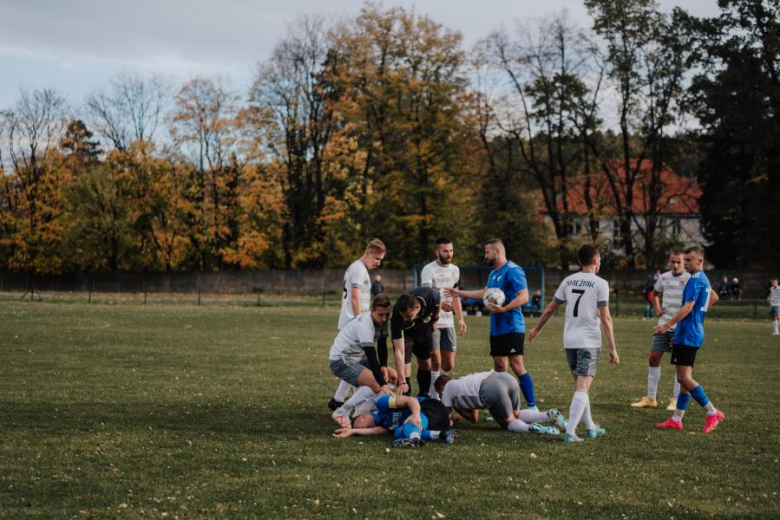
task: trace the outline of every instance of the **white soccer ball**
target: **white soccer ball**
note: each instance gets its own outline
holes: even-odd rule
[[[505,303],[506,299],[505,295],[501,289],[497,288],[488,288],[485,292],[483,296],[483,301],[486,306],[493,305],[500,307]]]

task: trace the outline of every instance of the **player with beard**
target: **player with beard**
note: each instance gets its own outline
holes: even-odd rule
[[[440,375],[444,375],[453,370],[457,345],[454,317],[458,319],[458,330],[460,335],[465,334],[467,329],[463,316],[460,298],[453,298],[444,294],[444,289],[457,288],[459,283],[460,273],[459,268],[452,263],[453,253],[453,246],[450,240],[444,237],[437,239],[434,254],[437,259],[424,266],[421,272],[421,286],[432,288],[439,291],[441,299],[441,309],[436,327],[432,334],[431,378],[433,384]],[[432,385],[430,392],[433,398],[438,398],[438,394]]]
[[[501,239],[491,239],[485,246],[485,259],[488,265],[494,269],[489,274],[487,287],[483,289],[468,291],[462,291],[456,288],[445,290],[445,294],[457,297],[464,297],[474,299],[482,299],[487,288],[498,288],[502,290],[506,298],[505,304],[501,307],[490,305],[490,354],[493,358],[495,372],[506,372],[508,364],[517,376],[520,388],[527,403],[528,408],[537,411],[533,382],[524,365],[524,352],[525,322],[521,307],[529,301],[529,294],[524,270],[517,264],[507,259],[505,247]]]
[[[411,365],[412,357],[416,356],[418,365],[417,378],[419,387],[418,396],[428,397],[431,385],[431,350],[432,334],[439,316],[440,308],[440,293],[428,287],[418,287],[400,296],[394,306],[390,319],[390,331],[393,347],[395,364],[398,380],[398,392],[402,394],[411,395],[411,386],[408,382],[411,374]],[[380,359],[381,365],[386,366],[388,360]]]

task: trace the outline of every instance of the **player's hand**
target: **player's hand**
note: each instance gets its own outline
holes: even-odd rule
[[[610,360],[610,364],[614,364],[615,365],[619,364],[619,358],[618,354],[616,350],[610,350],[609,354]]]
[[[389,372],[387,366],[381,366],[380,369],[381,372],[385,381],[390,381]]]
[[[500,307],[494,304],[488,304],[488,308],[492,314],[493,313],[499,314],[502,313],[507,312],[504,307]]]
[[[458,289],[452,288],[446,288],[443,290],[445,296],[460,297],[460,292]]]
[[[465,322],[465,320],[459,320],[459,328],[460,330],[459,335],[462,336],[467,332],[467,326]]]
[[[446,312],[450,312],[454,309],[453,308],[451,303],[442,301],[441,304],[441,310]]]
[[[528,335],[529,339],[529,343],[534,343],[535,339],[537,336],[539,332],[536,328],[532,328]]]
[[[419,414],[414,414],[407,418],[406,422],[405,423],[409,422],[415,425],[419,428],[422,429],[422,427],[421,418]]]
[[[341,429],[335,430],[333,434],[333,437],[341,439],[345,439],[351,436],[353,431],[349,428],[343,428]]]
[[[403,382],[399,382],[397,386],[397,394],[400,395],[405,395],[405,393],[409,388],[408,384],[404,380]]]
[[[380,393],[381,393],[392,396],[393,394],[388,385],[383,385],[380,389]]]
[[[668,325],[664,324],[662,325],[658,325],[654,330],[654,335],[664,335],[668,330]]]

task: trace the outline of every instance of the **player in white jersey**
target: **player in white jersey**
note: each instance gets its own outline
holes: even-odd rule
[[[567,420],[555,409],[544,412],[529,409],[519,410],[519,398],[521,391],[517,379],[505,372],[492,371],[472,374],[453,380],[447,375],[440,376],[435,382],[436,390],[440,393],[442,403],[451,411],[456,411],[455,420],[465,419],[475,424],[478,419],[478,410],[487,409],[496,423],[506,430],[516,433],[533,433],[551,435],[560,435],[560,431],[554,427],[545,427],[538,423],[555,422],[560,428],[565,429]]]
[[[773,319],[773,335],[780,335],[780,288],[778,285],[778,278],[774,276],[771,280],[771,285],[767,299],[771,307],[771,312]]]
[[[338,325],[339,331],[352,319],[360,314],[369,310],[371,299],[371,279],[368,271],[377,268],[386,254],[386,247],[380,239],[373,239],[367,246],[362,257],[351,264],[345,274],[343,281],[342,305]],[[344,403],[351,387],[347,382],[341,381],[333,397],[327,405],[333,411]]]
[[[652,304],[656,314],[659,318],[658,325],[666,324],[679,310],[682,305],[682,296],[684,287],[691,274],[685,271],[683,263],[683,251],[675,251],[670,254],[669,262],[671,269],[659,276],[654,287],[652,298]],[[639,401],[631,404],[632,407],[641,408],[657,408],[657,390],[661,375],[661,362],[664,352],[672,352],[672,340],[674,333],[674,326],[663,335],[653,334],[649,356],[649,369],[647,381],[647,394]],[[680,387],[675,376],[672,399],[667,407],[668,411],[675,409]],[[659,296],[663,296],[663,305],[659,304]]]
[[[437,259],[424,266],[421,272],[421,286],[427,286],[439,290],[441,297],[441,308],[436,328],[432,334],[431,379],[430,397],[439,399],[433,385],[439,376],[450,372],[454,367],[457,344],[454,317],[458,319],[458,330],[460,335],[465,334],[467,327],[463,317],[462,308],[460,298],[454,298],[450,295],[445,295],[444,289],[458,288],[460,275],[459,268],[452,263],[453,253],[453,246],[450,240],[444,237],[437,239],[434,253]]]
[[[610,364],[618,364],[619,360],[614,337],[613,327],[608,305],[609,295],[609,285],[605,280],[597,276],[601,261],[599,251],[593,246],[585,245],[578,250],[578,261],[582,267],[581,271],[564,279],[536,326],[528,333],[531,344],[561,304],[566,303],[566,313],[564,333],[564,344],[568,363],[575,380],[575,391],[570,409],[569,421],[563,441],[568,442],[580,442],[584,440],[576,435],[576,428],[581,418],[585,422],[588,438],[594,438],[606,434],[605,429],[597,425],[592,419],[588,393],[596,374],[597,365],[601,349],[601,332],[606,335],[609,345]]]
[[[387,394],[391,393],[386,380],[388,373],[382,369],[380,362],[382,356],[387,357],[387,351],[376,353],[375,341],[381,328],[387,323],[391,309],[390,298],[382,294],[374,298],[370,312],[363,313],[346,324],[339,332],[331,348],[329,356],[329,365],[332,373],[350,385],[361,387],[350,400],[343,404],[334,411],[333,418],[343,429],[351,426],[349,416],[356,404],[365,402],[366,396],[370,398],[381,392]]]

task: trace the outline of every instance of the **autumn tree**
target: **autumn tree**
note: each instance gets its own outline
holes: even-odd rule
[[[193,214],[189,215],[190,227],[190,240],[195,251],[193,263],[200,270],[227,267],[223,252],[227,248],[235,248],[238,237],[237,221],[239,176],[242,166],[237,157],[239,97],[222,78],[197,77],[184,84],[175,97],[175,106],[169,117],[172,124],[171,133],[175,143],[191,157],[194,167],[194,176],[187,194],[192,200]]]
[[[608,75],[617,94],[617,115],[620,130],[618,148],[609,147],[609,139],[600,148],[594,140],[589,140],[588,145],[608,181],[620,227],[621,242],[625,249],[627,265],[634,266],[638,255],[633,233],[635,228],[642,239],[641,253],[648,266],[656,263],[655,243],[660,221],[663,186],[661,174],[668,156],[672,139],[670,133],[679,122],[680,100],[684,87],[683,81],[688,68],[687,56],[690,51],[690,42],[683,37],[674,18],[659,11],[657,0],[585,0],[585,5],[594,19],[594,30],[605,40],[609,64]],[[651,165],[649,188],[642,202],[644,209],[637,215],[636,186],[648,161]]]
[[[595,131],[599,123],[596,111],[600,90],[602,69],[598,66],[597,51],[583,33],[570,25],[565,16],[561,15],[529,26],[518,24],[517,35],[513,38],[503,31],[496,32],[480,44],[479,52],[504,79],[503,95],[496,96],[492,110],[496,113],[490,134],[502,137],[494,141],[510,147],[508,158],[519,175],[529,178],[539,191],[545,212],[550,217],[558,244],[559,264],[566,269],[571,262],[570,236],[573,232],[573,218],[569,205],[569,187],[573,176],[587,172],[588,160],[583,154],[583,136]],[[591,225],[591,235],[597,234],[597,226]],[[492,146],[483,138],[486,147]]]
[[[339,66],[337,81],[340,93],[339,111],[344,117],[362,155],[362,161],[349,177],[358,180],[362,222],[361,239],[372,234],[381,236],[392,252],[389,263],[396,266],[409,265],[429,256],[433,240],[440,234],[448,234],[457,241],[471,215],[471,172],[465,168],[470,162],[464,159],[468,149],[463,140],[471,131],[465,107],[468,98],[465,62],[460,33],[448,30],[430,19],[399,8],[385,9],[373,4],[365,5],[357,19],[339,32],[335,49]]]
[[[139,73],[122,71],[111,82],[109,90],[99,89],[89,95],[86,101],[86,110],[89,116],[89,121],[103,139],[114,148],[121,150],[127,150],[133,141],[152,142],[159,126],[163,121],[165,111],[170,101],[171,86],[169,80],[163,75],[155,74],[145,77]]]

